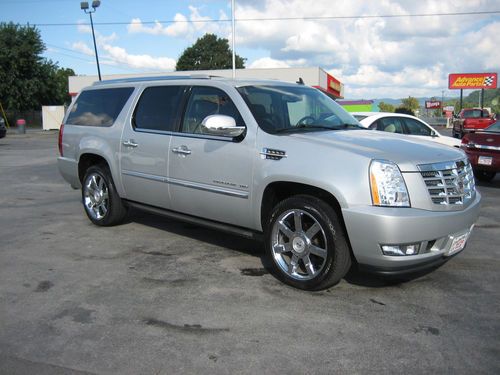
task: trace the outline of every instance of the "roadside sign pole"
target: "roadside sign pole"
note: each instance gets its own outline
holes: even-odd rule
[[[463,89],[460,89],[460,111],[462,110],[463,104]]]
[[[481,89],[480,100],[480,108],[483,109],[484,107],[484,89],[485,88]]]

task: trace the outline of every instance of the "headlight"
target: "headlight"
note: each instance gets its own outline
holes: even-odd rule
[[[410,207],[409,195],[402,175],[397,165],[389,161],[381,160],[372,160],[370,167],[370,184],[372,200],[373,205],[380,206]]]

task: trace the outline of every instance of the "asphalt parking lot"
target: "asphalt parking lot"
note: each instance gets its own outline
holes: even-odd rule
[[[92,373],[105,374],[250,373],[255,374],[388,373],[500,374],[500,175],[492,183],[478,185],[484,199],[480,218],[465,250],[436,271],[405,282],[388,281],[361,274],[352,274],[332,289],[314,293],[300,291],[286,286],[272,277],[262,265],[262,244],[135,211],[124,225],[110,228],[100,228],[92,225],[83,212],[79,191],[72,190],[59,176],[56,165],[57,133],[31,132],[25,135],[9,134],[0,144],[0,374],[69,374]]]

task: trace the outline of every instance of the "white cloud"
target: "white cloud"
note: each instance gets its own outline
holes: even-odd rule
[[[145,54],[139,55],[129,54],[124,48],[110,45],[108,44],[103,44],[100,46],[107,54],[107,59],[110,60],[127,65],[134,68],[141,68],[151,70],[153,69],[170,71],[175,69],[176,60],[168,57],[155,57]]]
[[[273,59],[269,57],[265,57],[256,60],[249,65],[248,68],[285,68],[290,67],[290,65],[284,61]]]
[[[117,35],[113,33],[109,35],[103,35],[97,32],[96,33],[96,40],[99,54],[102,64],[116,66],[124,65],[130,68],[154,71],[171,71],[175,70],[176,60],[169,57],[156,57],[146,54],[130,54],[125,48],[113,45],[112,43],[117,40]],[[90,56],[94,56],[94,50],[81,40],[72,44],[72,48]]]
[[[287,60],[279,60],[268,57],[263,57],[265,58],[260,58],[252,62],[247,68],[257,68],[255,69],[264,68],[283,68],[294,67],[307,66],[307,59]]]
[[[73,49],[88,55],[94,55],[94,50],[93,50],[85,43],[81,41],[71,44]]]
[[[348,18],[356,15],[373,16],[468,12],[494,9],[498,8],[498,0],[457,0],[450,2],[435,0],[406,1],[386,0],[378,1],[348,0],[238,0],[236,7],[236,52],[246,58],[240,51],[252,51],[252,59],[247,67],[262,68],[300,66],[320,66],[330,71],[345,84],[345,94],[348,98],[420,95],[437,95],[447,88],[447,75],[452,72],[491,71],[500,71],[500,52],[497,41],[500,30],[500,16],[494,15]],[[208,32],[232,40],[230,22],[204,22],[210,19],[201,7],[189,6],[184,13],[178,13],[174,16],[175,24],[143,24],[140,18],[134,18],[127,28],[129,33],[181,38],[190,42]],[[147,69],[173,68],[175,64],[172,58],[129,53],[122,47],[115,47],[117,37],[110,35],[106,41],[99,36],[98,41],[111,61],[124,61],[131,66]],[[219,20],[228,20],[228,8],[219,9]],[[324,16],[345,17],[341,19],[310,19]],[[78,27],[80,32],[90,32],[88,26],[83,24]],[[287,20],[264,20],[284,17],[292,18]],[[84,46],[73,46],[83,51]],[[180,50],[172,54],[181,54]]]
[[[129,33],[143,33],[155,35],[179,36],[183,36],[189,33],[190,29],[187,18],[184,15],[177,13],[174,18],[175,23],[165,27],[159,22],[155,20],[155,25],[151,27],[144,26],[140,18],[134,18],[131,22],[127,27]]]
[[[229,29],[225,22],[224,23],[210,22],[211,18],[207,16],[203,16],[200,12],[199,8],[193,6],[189,6],[189,17],[177,12],[174,18],[174,22],[166,26],[156,20],[154,26],[147,26],[143,24],[140,18],[134,18],[127,27],[128,33],[142,33],[154,35],[161,35],[191,39],[197,36],[207,33],[214,33],[220,36],[225,36]],[[228,20],[228,16],[223,10],[219,10],[219,20],[224,21]]]
[[[82,21],[77,22],[79,23],[77,27],[77,31],[80,33],[91,33],[91,27]]]

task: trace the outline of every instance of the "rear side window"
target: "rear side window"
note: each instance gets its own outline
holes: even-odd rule
[[[410,118],[404,118],[404,121],[408,130],[409,134],[415,135],[430,136],[431,134],[431,129],[430,129],[426,126],[418,121]]]
[[[398,133],[403,134],[404,132],[402,123],[400,119],[396,117],[384,117],[386,118],[382,118],[377,121],[377,130],[394,133]]]
[[[90,126],[112,126],[134,89],[131,87],[124,87],[122,88],[115,88],[92,90],[83,91],[79,96],[76,102],[73,106],[66,122],[68,124]]]
[[[173,131],[178,111],[184,88],[181,86],[153,86],[145,89],[138,103],[135,111],[133,123],[135,128],[139,129],[163,131]]]

